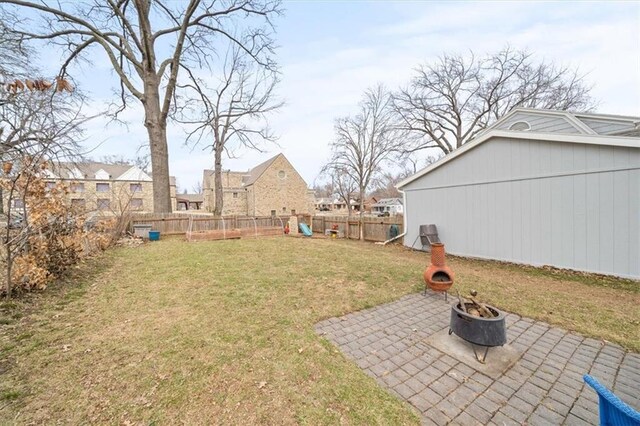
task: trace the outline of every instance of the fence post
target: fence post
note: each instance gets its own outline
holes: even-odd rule
[[[348,214],[345,220],[346,224],[345,231],[345,238],[348,239],[350,238],[350,226],[349,217]]]

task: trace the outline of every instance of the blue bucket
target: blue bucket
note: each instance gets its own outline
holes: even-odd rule
[[[150,241],[158,241],[160,238],[160,231],[149,231],[148,235]]]

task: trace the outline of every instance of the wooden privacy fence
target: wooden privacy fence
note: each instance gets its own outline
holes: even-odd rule
[[[135,225],[150,225],[153,230],[160,231],[161,235],[178,235],[185,234],[190,230],[193,232],[203,231],[224,230],[238,229],[271,228],[278,227],[282,229],[287,223],[288,218],[284,217],[240,217],[236,216],[224,217],[218,217],[202,214],[192,215],[172,213],[165,214],[149,213],[143,213],[141,214],[133,214],[130,223],[130,229]]]
[[[153,230],[160,231],[161,235],[184,235],[190,231],[195,233],[201,231],[223,231],[235,229],[244,230],[243,234],[257,228],[269,229],[278,228],[283,229],[289,220],[288,216],[273,216],[249,217],[239,216],[219,217],[203,214],[191,214],[169,213],[164,214],[150,213],[137,213],[132,215],[130,225],[131,230],[136,225],[150,225]],[[325,230],[332,229],[333,225],[337,225],[339,231],[346,237],[358,240],[359,234],[359,216],[323,216],[297,215],[298,223],[305,223],[311,227],[314,233],[325,235]],[[364,239],[368,241],[384,241],[388,239],[390,225],[398,225],[399,234],[403,232],[403,219],[400,215],[396,217],[364,217]],[[400,238],[397,242],[403,242]]]
[[[359,227],[360,225],[359,216],[313,216],[312,221],[312,229],[314,233],[320,233],[324,234],[326,230],[331,230],[336,224],[339,232],[348,238],[355,239],[359,239]],[[389,237],[389,230],[392,225],[397,225],[399,234],[403,232],[403,216],[387,217],[371,217],[365,216],[363,227],[365,241],[386,241]],[[402,239],[398,239],[397,242],[402,242]]]

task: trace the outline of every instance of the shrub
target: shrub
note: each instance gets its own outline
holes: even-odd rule
[[[3,167],[5,177],[0,184],[7,197],[7,207],[6,212],[7,224],[2,241],[5,268],[3,292],[6,296],[19,292],[45,289],[49,283],[62,276],[73,265],[85,257],[107,248],[114,239],[112,234],[113,220],[102,221],[91,227],[86,226],[84,212],[74,211],[66,197],[68,190],[64,184],[58,184],[52,188],[48,188],[43,177],[48,165],[28,157],[21,160],[19,169],[11,174],[12,167]],[[14,199],[22,200],[21,215],[13,215],[11,206]]]

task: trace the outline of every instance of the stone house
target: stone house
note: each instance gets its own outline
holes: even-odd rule
[[[305,181],[283,154],[279,154],[246,172],[228,171],[222,171],[223,193],[223,215],[256,216],[304,214],[310,214],[314,209],[314,198]],[[214,170],[205,170],[203,176],[204,209],[213,212],[215,205]]]
[[[54,164],[45,171],[45,180],[48,186],[53,186],[62,181],[67,186],[69,191],[67,196],[71,205],[79,209],[89,212],[97,211],[105,214],[118,213],[126,210],[142,212],[153,212],[153,184],[152,177],[139,168],[129,164],[111,164],[96,162],[62,162]],[[176,209],[176,189],[175,178],[171,177],[171,189],[172,208]],[[21,207],[21,200],[13,199],[14,207]]]

